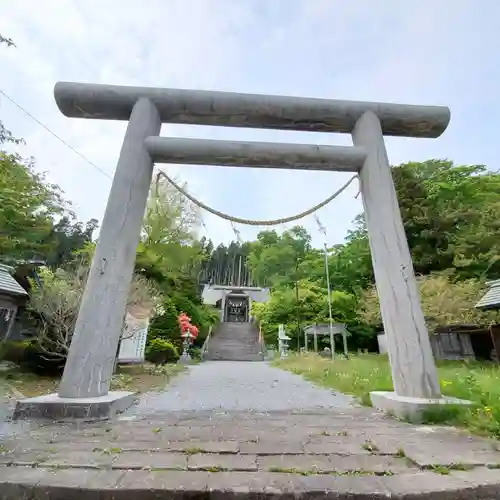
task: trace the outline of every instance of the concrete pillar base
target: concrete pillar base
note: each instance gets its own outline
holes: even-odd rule
[[[87,421],[105,420],[111,418],[117,414],[122,412],[134,404],[138,397],[137,393],[121,391],[111,391],[106,395],[98,397],[76,398],[67,398],[61,397],[56,393],[24,399],[17,401],[13,416],[13,420],[30,419],[73,420],[77,419]]]
[[[370,395],[373,407],[398,418],[401,418],[412,423],[422,423],[432,418],[437,418],[440,412],[444,414],[448,411],[466,406],[474,406],[473,402],[466,400],[444,396],[430,399],[424,398],[399,396],[395,392],[373,391]]]

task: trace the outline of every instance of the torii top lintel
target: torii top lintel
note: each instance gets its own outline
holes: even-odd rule
[[[163,123],[224,126],[321,132],[351,133],[358,119],[367,111],[372,111],[379,117],[384,135],[429,138],[439,137],[446,129],[450,120],[450,109],[443,106],[428,106],[349,101],[328,99],[249,94],[212,91],[123,86],[67,82],[57,82],[54,92],[57,105],[63,114],[70,117],[116,120],[129,120],[134,103],[142,97],[148,98],[156,105]]]

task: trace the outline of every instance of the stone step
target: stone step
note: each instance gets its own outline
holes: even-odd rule
[[[260,361],[264,358],[260,353],[260,347],[258,341],[258,332],[254,323],[238,323],[222,322],[215,330],[208,344],[204,359],[209,360],[246,361]]]
[[[499,451],[494,451],[495,442],[467,435],[452,428],[423,432],[422,428],[399,422],[366,408],[351,408],[339,410],[316,409],[305,412],[183,412],[133,418],[129,415],[98,423],[52,424],[19,427],[13,436],[3,439],[0,469],[1,500],[33,499],[112,500],[122,499],[191,500],[211,499],[226,500],[258,498],[279,500],[300,499],[346,500],[361,499],[500,499]],[[461,468],[453,466],[458,457]]]

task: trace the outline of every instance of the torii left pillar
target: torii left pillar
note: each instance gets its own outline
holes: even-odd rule
[[[158,135],[161,128],[160,116],[154,104],[148,98],[140,98],[133,107],[120,154],[88,279],[58,394],[51,394],[18,402],[13,418],[38,417],[99,419],[119,412],[132,405],[136,397],[134,393],[119,391],[108,391],[116,356],[116,349],[122,329],[127,299],[132,276],[144,213],[153,173],[153,163],[144,143],[145,137]]]

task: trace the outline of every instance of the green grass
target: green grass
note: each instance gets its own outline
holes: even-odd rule
[[[142,365],[120,366],[117,373],[113,375],[110,389],[115,390],[124,390],[143,393],[149,391],[161,390],[165,388],[171,379],[186,369],[183,365],[169,364],[157,366],[146,363]],[[20,397],[20,394],[10,394],[15,390],[25,397],[31,397],[50,393],[56,391],[60,380],[55,377],[44,377],[17,368],[9,371],[0,372],[0,400],[9,397]]]
[[[465,426],[473,432],[494,437],[500,440],[500,366],[492,363],[466,362],[453,362],[438,362],[438,371],[443,394],[449,396],[470,400],[477,403],[477,407],[459,409],[451,407],[426,415],[426,423],[446,423]],[[332,361],[313,354],[291,355],[285,359],[276,361],[274,365],[300,375],[317,384],[359,397],[362,404],[370,405],[369,393],[374,390],[389,391],[393,390],[390,368],[386,356],[367,354],[352,356],[348,360],[338,357]]]

